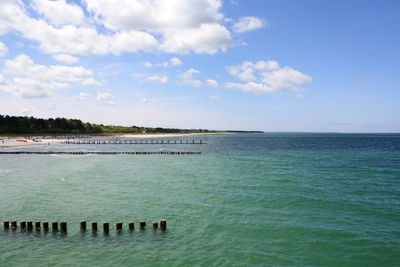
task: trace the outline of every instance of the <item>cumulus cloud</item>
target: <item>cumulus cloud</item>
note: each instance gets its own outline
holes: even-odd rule
[[[295,96],[299,99],[304,100],[305,98],[305,96],[300,94],[298,94]]]
[[[170,59],[170,62],[172,66],[179,66],[183,64],[183,62],[178,58],[174,57]]]
[[[221,100],[221,98],[213,95],[210,95],[209,98],[211,100]]]
[[[110,1],[106,0],[84,0],[84,6],[79,6],[66,1],[35,0],[32,5],[39,17],[27,13],[27,7],[22,1],[2,0],[0,4],[0,35],[9,32],[16,32],[25,38],[38,42],[41,50],[46,53],[61,53],[87,55],[103,55],[111,53],[117,55],[126,52],[148,51],[157,52],[187,53],[191,52],[215,54],[219,51],[224,51],[232,44],[231,35],[228,29],[220,23],[224,17],[220,10],[222,5],[221,0],[175,0],[171,1],[153,0]]]
[[[209,86],[217,88],[218,86],[218,82],[217,81],[212,79],[207,79],[209,80],[206,80],[207,85],[209,85]]]
[[[8,49],[6,45],[4,43],[0,42],[0,57],[2,57],[6,55],[8,51]]]
[[[193,68],[190,69],[189,69],[180,75],[180,82],[181,84],[190,85],[195,87],[199,87],[203,85],[203,84],[204,83],[199,80],[193,79],[192,75],[193,76],[194,74],[198,74],[201,72]]]
[[[181,60],[178,58],[174,57],[167,61],[160,63],[156,63],[154,64],[150,62],[145,62],[144,66],[148,68],[155,67],[163,67],[174,66],[178,66],[183,64]]]
[[[46,19],[51,23],[56,26],[69,24],[76,25],[81,25],[85,23],[85,18],[83,10],[78,6],[74,4],[70,4],[63,0],[54,1],[46,0],[34,0],[32,6],[36,10],[38,14],[43,15],[45,19]]]
[[[145,82],[148,81],[153,81],[157,82],[166,83],[168,82],[168,77],[165,75],[161,75],[161,76],[157,74],[152,75],[148,75],[140,73],[135,73],[134,76],[137,80]]]
[[[69,64],[77,63],[79,60],[78,58],[67,54],[56,54],[58,55],[53,55],[53,58],[58,61]]]
[[[158,102],[154,99],[142,98],[141,101],[143,103],[153,103]]]
[[[256,64],[249,61],[245,61],[240,66],[231,66],[227,67],[228,72],[232,75],[237,77],[245,83],[235,82],[229,82],[225,83],[225,87],[228,88],[238,89],[247,92],[251,92],[255,94],[275,93],[282,91],[300,91],[304,89],[298,86],[312,81],[311,77],[287,66],[280,68],[278,63],[275,61],[258,61]]]
[[[256,17],[249,16],[247,17],[240,17],[238,21],[237,22],[233,24],[233,31],[237,33],[241,33],[251,31],[264,27],[266,24],[263,19]]]
[[[0,84],[0,90],[10,93],[17,97],[30,98],[46,97],[54,95],[53,94],[55,90],[71,87],[71,84],[90,85],[100,85],[100,83],[95,80],[92,71],[80,66],[75,67],[56,65],[47,66],[34,63],[32,59],[29,56],[21,54],[10,60],[6,60],[4,66],[3,72],[13,78],[7,80],[1,75]]]
[[[73,98],[77,99],[79,101],[84,102],[82,101],[87,101],[89,100],[91,96],[89,94],[81,92],[82,93],[80,93]]]
[[[116,102],[112,100],[115,97],[111,94],[106,92],[98,92],[97,95],[96,99],[103,104],[108,106],[112,106],[116,105]]]

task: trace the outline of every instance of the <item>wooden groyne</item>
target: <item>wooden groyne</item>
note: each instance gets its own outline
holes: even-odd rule
[[[106,155],[119,155],[123,154],[136,155],[197,155],[202,153],[199,151],[195,152],[177,151],[158,151],[154,152],[128,151],[115,151],[117,152],[111,151],[104,152],[98,151],[43,151],[0,151],[0,155],[5,154],[28,154],[51,155],[59,154],[64,155],[87,155],[91,154]]]
[[[60,232],[67,235],[68,229],[68,225],[66,221],[60,222],[56,221],[51,223],[51,228],[52,232]],[[44,221],[42,224],[39,220],[34,222],[36,232],[41,232],[43,228],[43,233],[47,233],[50,230],[48,221]],[[33,221],[21,221],[19,228],[21,232],[33,232]],[[18,231],[18,226],[17,221],[11,221],[11,228],[10,225],[10,221],[3,221],[3,231]],[[161,231],[166,231],[167,227],[167,221],[163,219],[159,222],[152,222],[152,227],[154,231],[158,230],[160,225]],[[116,232],[121,233],[123,230],[123,222],[115,222],[115,228]],[[104,234],[108,234],[110,231],[110,222],[103,222],[103,230]],[[87,225],[86,221],[80,221],[80,232],[87,232]],[[93,233],[98,232],[98,222],[94,220],[91,224],[91,229]],[[141,231],[146,230],[146,221],[140,221],[139,225]],[[133,233],[134,230],[134,222],[128,222],[128,230]]]
[[[157,145],[164,144],[162,145],[173,144],[177,145],[180,144],[194,144],[198,145],[207,144],[207,142],[203,140],[153,140],[149,139],[139,140],[117,140],[113,139],[111,140],[67,140],[59,141],[59,143],[64,144],[144,144],[148,145],[147,144],[151,145],[152,144]]]

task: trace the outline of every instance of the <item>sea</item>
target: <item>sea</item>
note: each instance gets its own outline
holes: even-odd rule
[[[207,144],[141,144],[49,145],[30,147],[10,148],[3,151],[200,151],[201,155],[96,155],[0,155],[0,266],[400,266],[400,134],[277,133],[238,134],[190,136],[167,138],[171,140],[204,140]],[[67,233],[38,230],[20,230],[19,221],[67,222]],[[167,220],[167,230],[153,229],[152,223],[163,219]],[[4,229],[3,221],[18,221],[17,230]],[[110,233],[103,233],[103,222],[110,222]],[[123,230],[116,233],[114,224],[123,221]],[[99,232],[92,232],[91,224],[95,220],[99,225]],[[80,221],[87,221],[87,232],[80,231]],[[146,229],[140,229],[139,221],[147,221]],[[129,231],[128,222],[135,222],[135,230]]]

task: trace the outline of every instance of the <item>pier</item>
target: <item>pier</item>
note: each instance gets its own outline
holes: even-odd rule
[[[207,144],[207,142],[203,140],[154,140],[150,139],[138,140],[123,140],[125,139],[118,140],[114,139],[110,140],[105,139],[103,140],[82,140],[78,139],[80,140],[67,140],[59,141],[59,143],[64,144],[143,144],[150,145],[152,144],[157,145],[164,144],[162,145],[173,144],[177,145],[180,144],[193,144],[198,145]]]
[[[0,155],[6,154],[28,154],[51,155],[59,154],[64,155],[87,155],[91,154],[106,155],[120,155],[124,154],[133,155],[197,155],[202,153],[199,151],[192,152],[188,151],[189,152],[183,151],[152,151],[148,152],[136,151],[106,151],[108,152],[95,151],[41,151],[0,151]]]

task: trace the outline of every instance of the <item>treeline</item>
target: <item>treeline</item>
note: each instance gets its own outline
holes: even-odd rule
[[[187,129],[165,128],[138,127],[138,126],[127,127],[98,124],[85,123],[80,120],[75,119],[57,118],[44,119],[31,117],[0,115],[0,134],[91,134],[124,133],[199,133],[208,132],[208,130],[198,129]]]

